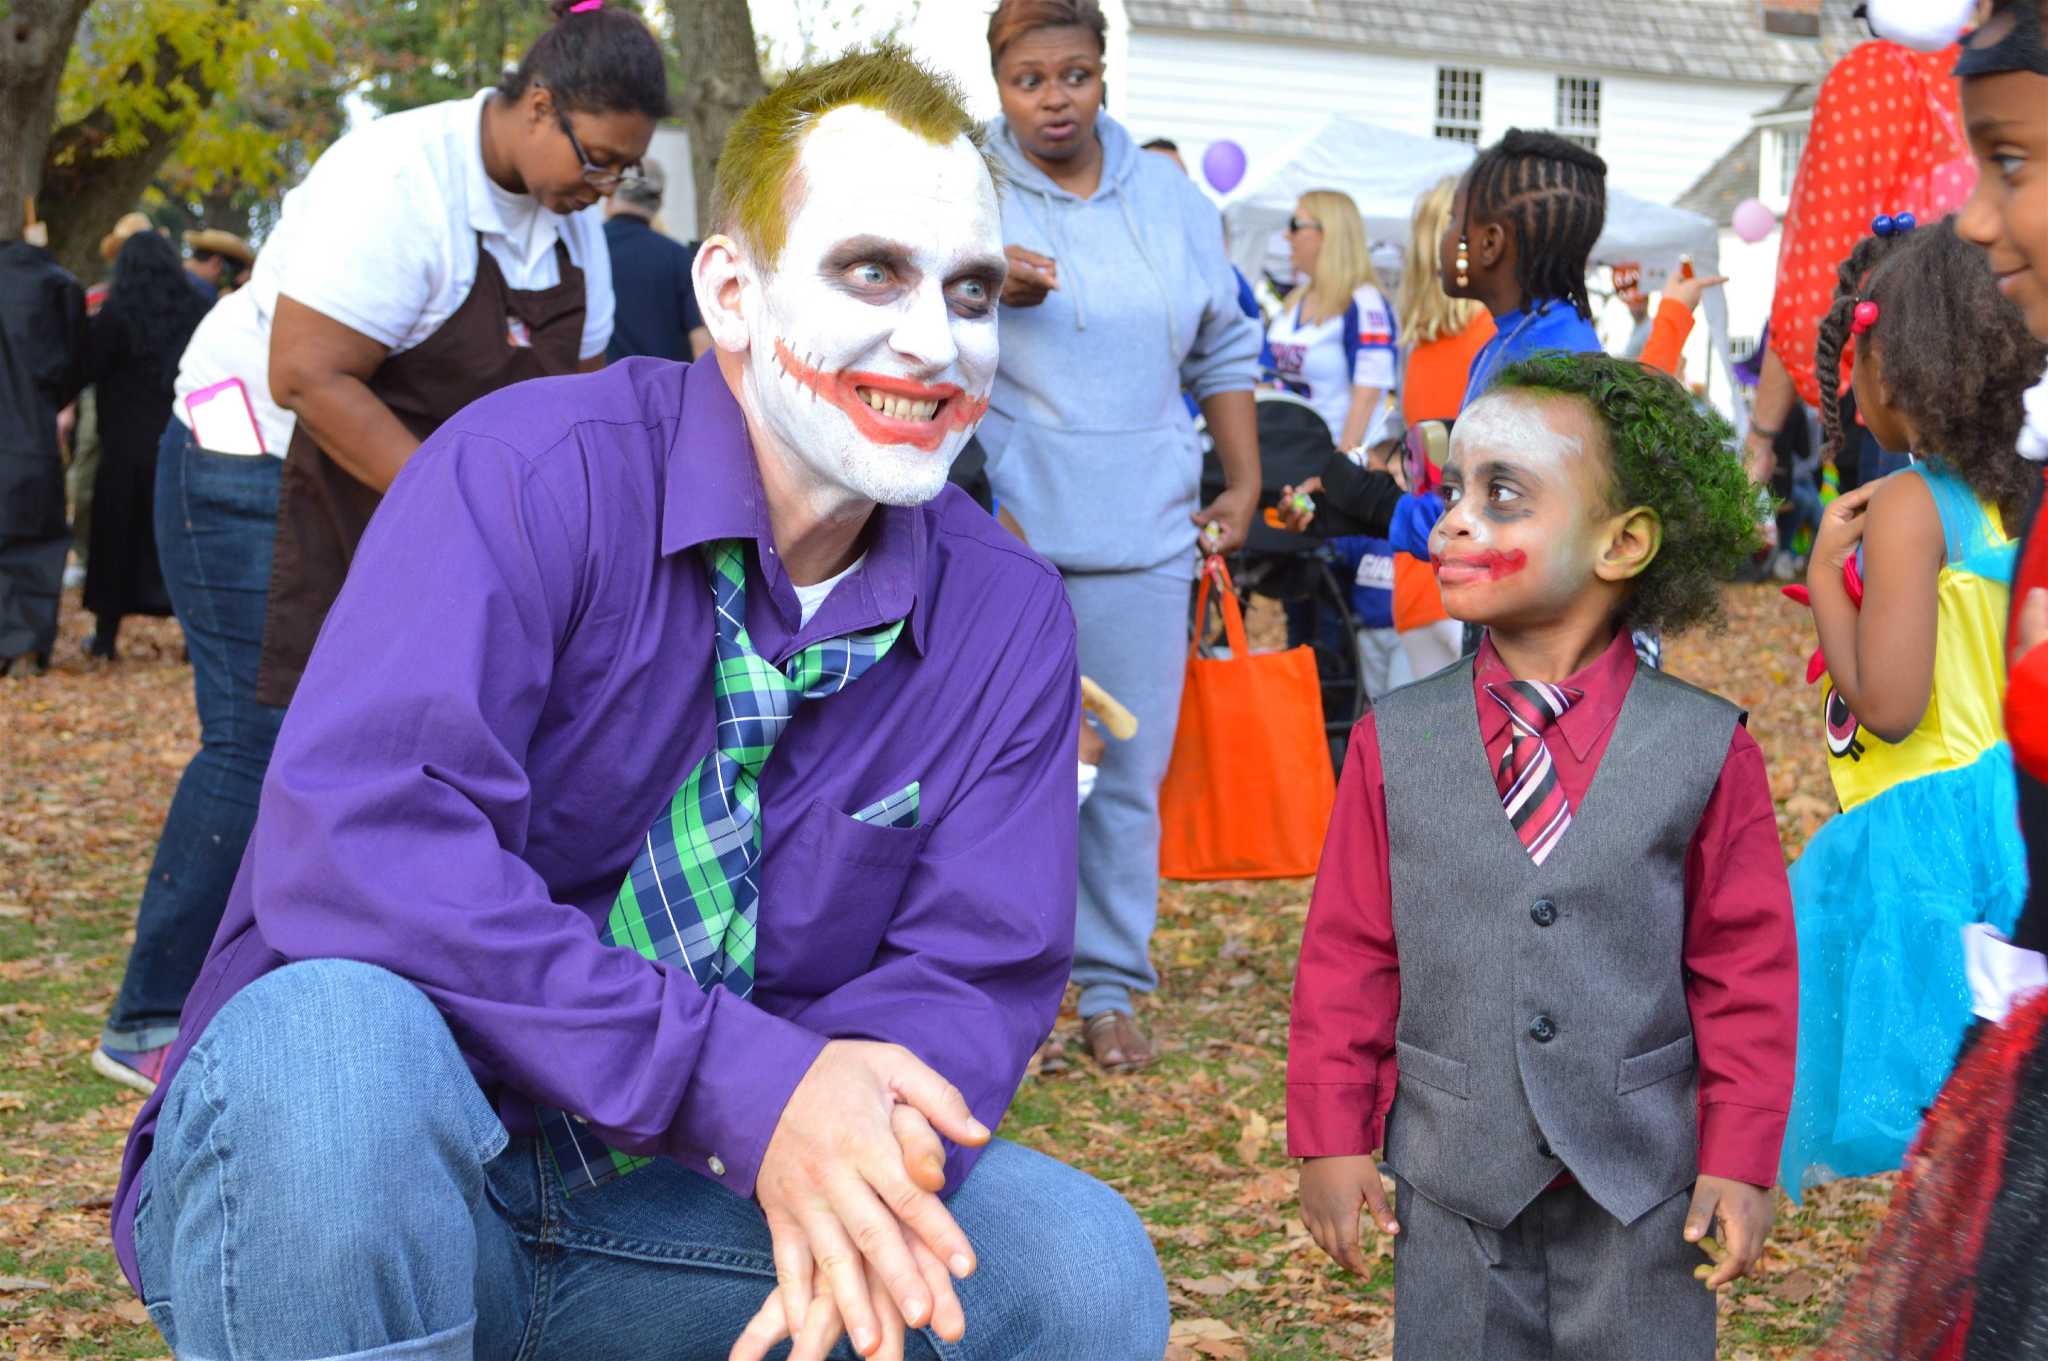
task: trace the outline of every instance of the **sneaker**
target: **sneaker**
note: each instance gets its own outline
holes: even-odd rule
[[[157,1087],[170,1046],[166,1045],[142,1051],[119,1049],[101,1043],[90,1056],[90,1067],[102,1076],[147,1096]]]

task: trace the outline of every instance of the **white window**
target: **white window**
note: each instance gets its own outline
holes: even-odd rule
[[[1437,138],[1476,145],[1481,141],[1483,118],[1483,72],[1475,69],[1439,67],[1437,73],[1436,116],[1434,134]]]
[[[1773,135],[1777,143],[1776,164],[1776,182],[1773,187],[1778,201],[1789,201],[1808,138],[1808,126],[1801,125],[1774,130]]]
[[[1556,103],[1555,128],[1560,134],[1590,150],[1597,151],[1600,131],[1601,81],[1597,78],[1559,76],[1556,83]]]

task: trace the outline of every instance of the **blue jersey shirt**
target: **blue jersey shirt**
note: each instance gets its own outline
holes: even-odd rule
[[[1540,300],[1531,308],[1513,311],[1496,318],[1496,334],[1474,358],[1461,410],[1481,395],[1507,366],[1542,352],[1599,353],[1604,350],[1597,332],[1567,299]]]

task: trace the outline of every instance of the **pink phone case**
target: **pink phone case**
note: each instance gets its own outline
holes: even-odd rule
[[[209,447],[199,433],[201,407],[218,400],[231,400],[238,403],[246,417],[257,446],[253,452],[259,454],[268,453],[262,434],[243,382],[237,378],[230,378],[189,394],[185,400],[188,425],[193,431],[195,440],[203,449]],[[219,452],[242,452],[238,451],[215,450]]]

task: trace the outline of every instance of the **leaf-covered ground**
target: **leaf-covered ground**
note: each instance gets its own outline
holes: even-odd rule
[[[131,621],[117,666],[86,663],[77,643],[86,626],[72,598],[59,663],[47,677],[0,679],[0,1358],[154,1357],[166,1350],[121,1281],[104,1232],[122,1137],[139,1101],[88,1072],[86,1060],[119,980],[138,890],[174,783],[196,739],[190,680],[171,621]],[[1123,1190],[1150,1226],[1173,1292],[1176,1358],[1374,1358],[1390,1352],[1390,1260],[1383,1246],[1371,1281],[1346,1277],[1318,1254],[1293,1213],[1295,1174],[1284,1154],[1284,1066],[1289,986],[1310,884],[1168,886],[1154,952],[1163,983],[1144,1016],[1164,1050],[1160,1064],[1140,1076],[1106,1078],[1087,1062],[1070,1014],[1019,1098],[1004,1132],[1088,1168]],[[1744,705],[1769,757],[1788,850],[1795,850],[1832,810],[1810,691],[1800,682],[1811,640],[1802,614],[1760,586],[1732,592],[1728,632],[1672,641],[1669,668]],[[1723,1358],[1802,1358],[1826,1329],[1861,1245],[1883,1210],[1889,1187],[1881,1178],[1826,1187],[1783,1218],[1760,1275],[1723,1298]]]

